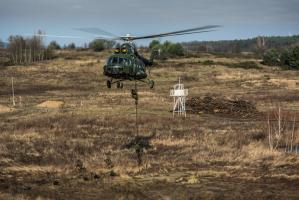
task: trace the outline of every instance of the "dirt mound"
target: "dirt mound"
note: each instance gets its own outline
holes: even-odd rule
[[[12,110],[8,107],[3,105],[0,105],[0,113],[4,113],[9,112]]]
[[[232,117],[240,117],[244,118],[248,117],[252,117],[257,116],[258,112],[254,104],[251,102],[239,99],[231,100],[232,99],[219,98],[211,97],[207,96],[202,98],[198,97],[193,97],[190,99],[186,100],[187,111],[194,113],[203,112],[209,114],[220,114]]]
[[[63,101],[44,101],[46,102],[42,102],[42,103],[37,105],[37,107],[41,108],[45,108],[56,109],[60,108],[64,103]]]

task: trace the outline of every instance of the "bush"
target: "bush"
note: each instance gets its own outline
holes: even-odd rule
[[[90,48],[95,51],[98,52],[103,51],[105,49],[105,45],[103,40],[101,40],[95,39],[97,40],[93,40],[89,45],[89,49]]]
[[[75,43],[71,43],[66,47],[69,49],[76,49],[76,47]]]
[[[245,62],[233,63],[228,67],[240,68],[247,69],[260,69],[260,68],[256,62],[252,61],[243,61]]]
[[[114,41],[110,41],[101,39],[97,39],[93,40],[93,41],[89,43],[89,48],[90,48],[95,51],[97,52],[104,51],[102,50],[107,49],[112,48],[115,44],[115,42]]]
[[[183,56],[184,54],[184,50],[181,44],[179,43],[172,43],[169,41],[165,41],[162,45],[158,40],[154,40],[149,44],[149,48],[153,51],[157,51],[160,50],[159,59],[163,60],[168,58],[170,57],[174,57]]]
[[[206,60],[201,63],[204,65],[215,65],[216,63],[212,60]]]
[[[280,62],[280,66],[285,69],[299,69],[299,46],[294,47],[296,48],[291,49],[287,49],[285,50],[281,53],[279,58]]]
[[[299,69],[299,46],[295,47],[291,52],[291,53],[288,58],[289,58],[289,66],[292,68]]]
[[[291,54],[292,53],[288,50],[285,50],[280,56],[280,62],[282,66],[290,66]]]
[[[152,49],[159,48],[160,44],[161,46],[160,41],[156,40],[153,40],[149,45],[149,47],[152,51]]]
[[[281,65],[280,64],[280,56],[277,50],[273,49],[269,49],[271,50],[266,51],[263,56],[263,61],[262,63],[266,65],[273,66]]]
[[[56,41],[51,41],[49,45],[48,44],[48,49],[54,50],[58,50],[62,48],[60,46]]]
[[[168,54],[171,56],[183,56],[184,54],[184,50],[181,44],[177,43],[173,44],[170,44],[168,48]]]

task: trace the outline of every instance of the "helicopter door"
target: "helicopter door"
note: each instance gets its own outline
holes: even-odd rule
[[[124,68],[123,69],[125,74],[130,75],[131,67],[131,60],[126,58],[124,58]]]

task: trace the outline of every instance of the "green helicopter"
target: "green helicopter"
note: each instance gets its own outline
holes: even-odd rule
[[[139,54],[135,45],[133,41],[142,39],[161,38],[159,37],[174,36],[192,34],[214,31],[209,29],[217,28],[221,26],[217,25],[209,25],[200,27],[189,29],[164,33],[156,34],[141,36],[133,36],[129,34],[122,36],[117,36],[113,34],[98,28],[82,28],[78,30],[94,34],[109,36],[113,38],[100,38],[102,39],[118,41],[123,41],[123,44],[117,46],[114,51],[114,54],[108,57],[106,64],[104,66],[104,71],[103,73],[108,79],[106,83],[108,88],[111,88],[113,84],[117,84],[117,88],[123,88],[123,81],[140,81],[148,84],[151,89],[154,87],[154,81],[148,78],[148,75],[145,68],[152,66],[154,58],[158,52],[152,51],[150,59],[145,58]]]

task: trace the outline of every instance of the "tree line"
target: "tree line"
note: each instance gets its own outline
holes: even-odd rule
[[[52,41],[47,45],[44,43],[41,30],[37,34],[30,37],[26,37],[18,35],[15,36],[13,35],[8,38],[8,43],[4,43],[0,38],[0,64],[5,65],[12,64],[10,65],[23,64],[29,64],[37,61],[41,61],[50,59],[54,58],[54,51],[62,49],[77,50],[86,50],[90,49],[94,51],[99,52],[111,48],[115,45],[115,41],[109,41],[100,39],[96,39],[87,44],[86,42],[83,47],[78,47],[72,42],[62,47],[56,41]]]
[[[42,37],[40,36],[41,32],[38,32],[38,34],[31,37],[25,37],[17,35],[18,36],[10,36],[8,39],[8,45],[7,50],[11,64],[29,64],[33,62],[47,60],[52,58],[53,54],[51,50],[44,45]]]
[[[212,53],[239,54],[243,52],[251,52],[264,60],[263,64],[272,65],[289,66],[293,68],[298,65],[297,50],[296,46],[299,46],[299,35],[294,36],[279,36],[268,37],[260,36],[255,38],[242,40],[209,41],[198,41],[179,43],[174,43],[167,41],[162,43],[158,40],[154,40],[149,44],[148,49],[159,52],[158,57],[160,59],[166,59],[170,57],[176,57],[183,56],[190,52],[195,53],[205,52]],[[10,64],[29,64],[33,62],[51,59],[54,57],[54,50],[66,49],[75,50],[87,50],[89,49],[98,52],[112,48],[116,45],[116,41],[109,41],[101,39],[95,39],[89,43],[85,43],[83,47],[77,47],[74,42],[62,47],[55,41],[51,41],[48,45],[44,45],[43,37],[38,36],[43,32],[39,31],[38,34],[31,37],[15,36],[10,36],[7,43],[5,43],[0,40],[0,49],[2,53],[4,48],[6,48],[5,52],[5,56],[7,56]]]
[[[299,34],[294,36],[269,36],[271,37],[261,36],[249,39],[237,40],[233,40],[211,41],[197,41],[187,42],[181,43],[187,51],[198,52],[221,53],[232,53],[251,52],[256,54],[262,56],[265,51],[269,49],[277,49],[279,52],[287,48],[293,47],[299,45]]]

